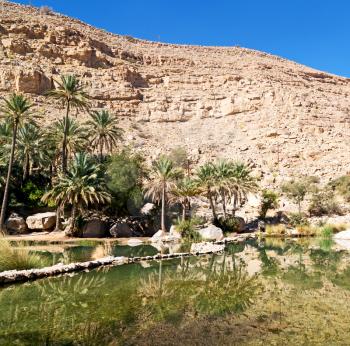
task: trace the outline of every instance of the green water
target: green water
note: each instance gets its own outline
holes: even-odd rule
[[[160,250],[150,244],[143,244],[135,246],[121,245],[115,243],[92,241],[84,241],[76,243],[60,243],[38,242],[28,241],[26,242],[11,242],[14,247],[19,248],[24,248],[28,249],[33,253],[39,254],[43,259],[44,265],[53,265],[59,263],[69,264],[75,262],[81,262],[93,260],[108,256],[124,256],[128,257],[149,256],[156,255]],[[161,252],[166,253],[166,250]]]
[[[296,241],[269,240],[265,242],[251,241],[243,244],[228,246],[224,254],[167,261],[135,264],[80,273],[73,276],[57,277],[0,289],[0,345],[317,345],[349,345],[350,329],[350,316],[348,305],[350,294],[350,253],[337,250],[331,241]]]

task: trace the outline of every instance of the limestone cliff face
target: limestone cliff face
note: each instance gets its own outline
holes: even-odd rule
[[[14,89],[26,93],[36,102],[38,111],[46,113],[47,123],[62,115],[56,104],[46,99],[44,93],[52,87],[60,74],[75,73],[82,79],[92,99],[93,108],[107,107],[120,116],[120,124],[128,130],[124,141],[153,157],[164,151],[180,145],[188,148],[194,160],[202,161],[213,158],[226,157],[254,161],[257,170],[268,178],[278,174],[284,177],[300,173],[314,174],[329,178],[350,172],[350,83],[348,79],[321,72],[269,54],[237,47],[226,48],[216,47],[184,46],[143,41],[129,37],[110,34],[70,18],[29,7],[5,3],[1,12],[0,33],[0,94],[4,96]]]

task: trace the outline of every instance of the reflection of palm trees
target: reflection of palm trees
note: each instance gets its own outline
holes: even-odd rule
[[[147,279],[141,281],[140,287],[137,294],[141,297],[143,305],[147,307],[147,320],[180,320],[185,314],[196,315],[200,314],[204,316],[216,314],[219,315],[231,312],[241,312],[251,305],[254,298],[260,289],[260,285],[256,277],[249,277],[243,263],[238,264],[226,256],[224,258],[216,256],[205,257],[192,262],[193,258],[182,259],[176,271],[166,272],[160,263],[158,272],[149,275]]]

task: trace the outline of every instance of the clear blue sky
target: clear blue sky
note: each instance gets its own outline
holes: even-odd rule
[[[318,69],[341,75],[350,77],[350,0],[30,0],[23,0],[15,2],[37,6],[48,5],[56,11],[79,19],[90,24],[114,33],[123,34],[150,40],[174,43],[229,46],[236,45],[261,50],[284,57]]]

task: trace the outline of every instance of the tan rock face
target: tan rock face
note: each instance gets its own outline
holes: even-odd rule
[[[15,89],[30,94],[31,98],[47,109],[46,123],[62,115],[60,109],[51,99],[49,103],[41,96],[51,85],[51,79],[58,79],[60,74],[75,73],[81,78],[92,98],[92,106],[96,108],[107,107],[120,116],[120,123],[127,131],[125,143],[153,158],[165,151],[177,146],[185,146],[195,162],[222,157],[245,160],[254,163],[254,169],[265,181],[273,181],[276,174],[282,179],[293,174],[305,173],[330,178],[350,172],[350,83],[348,79],[321,72],[275,56],[252,50],[235,47],[222,48],[216,47],[182,46],[138,40],[130,37],[114,35],[60,15],[46,15],[34,8],[5,3],[5,10],[1,14],[0,41],[0,95],[4,96]]]

